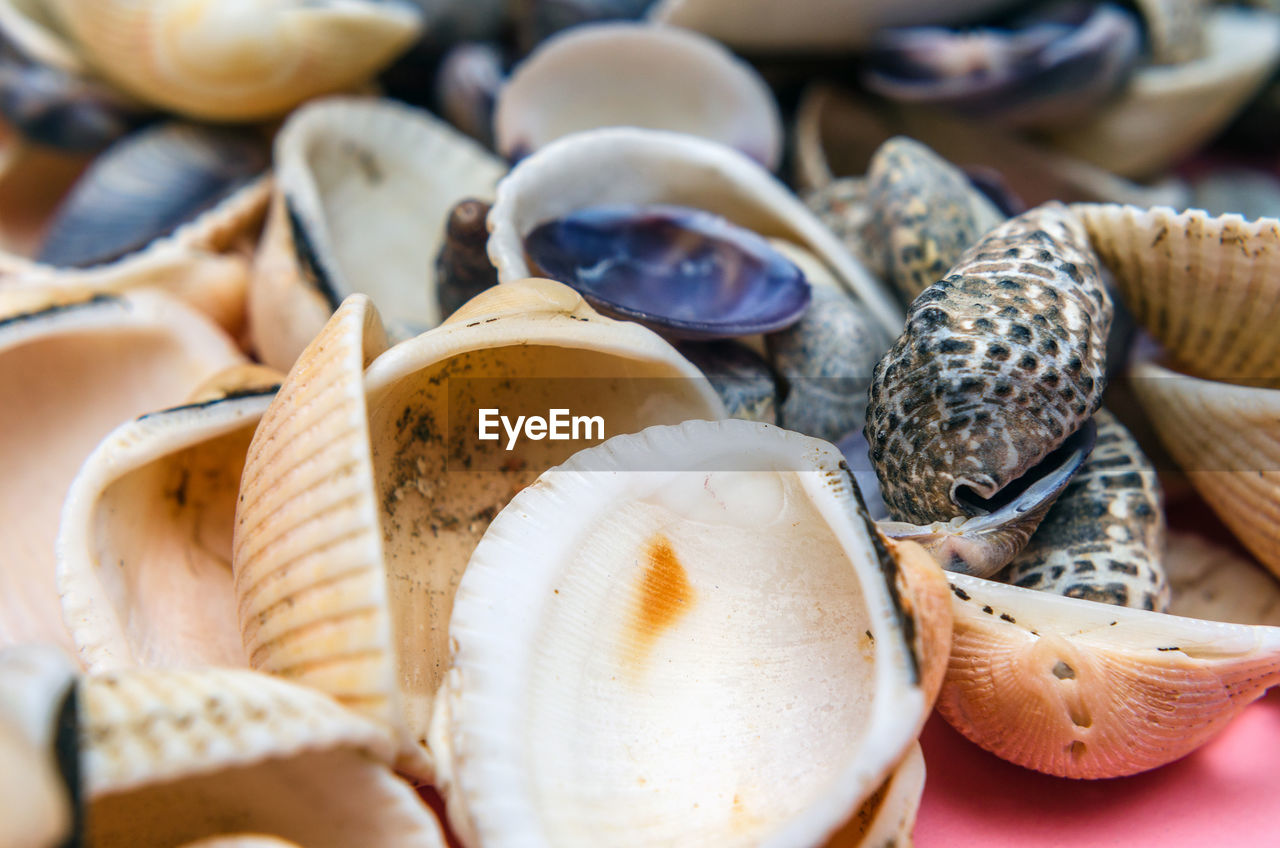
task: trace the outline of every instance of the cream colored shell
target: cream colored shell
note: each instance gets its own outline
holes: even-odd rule
[[[85,458],[114,426],[139,414],[182,401],[194,387],[217,371],[244,362],[244,357],[218,328],[184,305],[157,292],[139,290],[113,296],[68,290],[0,291],[0,432],[5,433],[0,453],[0,477],[6,481],[0,496],[0,534],[6,541],[6,555],[0,559],[0,644],[30,641],[52,641],[74,650],[61,621],[55,578],[55,538],[64,495]]]
[[[1280,625],[1280,580],[1251,559],[1221,545],[1210,542],[1192,533],[1169,533],[1164,565],[1173,594],[1173,601],[1169,611],[1176,615],[1246,624]]]
[[[580,442],[527,441],[514,450],[476,439],[476,410],[481,407],[542,414],[557,407],[604,417],[607,433],[632,431],[654,423],[721,417],[724,409],[696,369],[653,333],[637,325],[600,317],[567,287],[545,280],[531,280],[487,290],[435,330],[387,349],[378,316],[364,295],[349,298],[299,359],[265,416],[250,447],[236,517],[233,568],[243,639],[252,667],[314,686],[382,725],[400,748],[402,769],[429,776],[432,762],[423,745],[433,695],[444,672],[452,595],[470,554],[493,515],[542,470],[563,460]]]
[[[525,254],[523,240],[535,226],[587,206],[616,203],[661,203],[688,206],[712,212],[760,235],[795,241],[829,267],[841,285],[858,297],[892,335],[900,330],[903,314],[890,293],[841,244],[789,190],[746,156],[721,144],[677,133],[631,128],[604,128],[567,135],[521,161],[500,183],[488,220],[491,236],[486,249],[502,283],[526,277],[533,273]]]
[[[572,27],[545,41],[518,66],[499,94],[493,117],[497,151],[508,158],[525,155],[568,133],[608,126],[633,126],[682,132],[718,141],[741,151],[771,170],[776,168],[782,152],[782,123],[772,93],[755,69],[709,38],[680,28],[617,22]]]

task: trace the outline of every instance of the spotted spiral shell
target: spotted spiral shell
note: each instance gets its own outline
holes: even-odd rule
[[[1045,517],[1025,549],[996,579],[1018,586],[1101,602],[1164,612],[1170,601],[1170,589],[1161,562],[1165,531],[1158,475],[1130,432],[1109,412],[1101,408],[1096,415],[1097,438],[1093,452]]]
[[[1099,408],[1104,385],[1105,341],[1113,310],[1083,227],[1062,204],[1053,202],[1035,208],[997,227],[963,255],[949,275],[931,286],[911,304],[903,334],[876,367],[870,392],[866,433],[886,504],[894,518],[921,524],[982,512],[982,506],[962,503],[956,492],[965,486],[980,498],[990,498],[1039,462]]]

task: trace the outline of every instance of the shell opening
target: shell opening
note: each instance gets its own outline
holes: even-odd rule
[[[1058,495],[1070,479],[1080,468],[1092,450],[1096,437],[1096,424],[1090,419],[1058,447],[1025,473],[989,497],[983,497],[961,478],[952,488],[952,501],[967,514],[977,516],[998,516],[1011,519],[1032,511]]]

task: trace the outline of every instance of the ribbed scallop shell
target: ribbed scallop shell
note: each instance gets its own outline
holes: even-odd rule
[[[994,579],[1017,586],[1123,606],[1166,612],[1171,591],[1162,564],[1165,525],[1161,492],[1156,471],[1128,430],[1108,411],[1100,408],[1094,417],[1098,430],[1094,450],[1051,508],[1022,552]]]
[[[380,729],[317,692],[244,670],[168,671],[133,669],[87,677],[81,684],[81,740],[86,796],[90,803],[88,844],[107,846],[179,844],[208,836],[246,831],[273,834],[303,845],[444,846],[438,823],[410,786],[395,777],[385,765],[393,753]]]
[[[421,19],[410,4],[359,0],[317,3],[306,0],[269,0],[245,3],[198,0],[52,0],[62,22],[96,70],[130,94],[164,109],[208,120],[245,121],[276,117],[310,97],[346,90],[367,80],[413,42]]]
[[[83,290],[0,290],[0,430],[4,435],[0,452],[0,536],[6,540],[6,555],[0,559],[0,644],[38,640],[53,641],[74,650],[61,621],[55,578],[55,537],[66,488],[96,444],[124,419],[179,402],[210,375],[245,360],[228,338],[201,315],[158,292],[138,291],[112,296]]]
[[[290,115],[275,141],[276,190],[254,270],[249,306],[255,346],[268,364],[286,371],[336,307],[351,293],[368,293],[388,322],[393,337],[401,338],[437,325],[441,320],[432,273],[452,207],[461,199],[490,198],[506,166],[473,141],[426,112],[388,100],[342,97],[312,102]]]
[[[1125,305],[1180,366],[1202,377],[1217,379],[1271,379],[1280,377],[1280,271],[1280,220],[1268,217],[1249,222],[1236,215],[1210,216],[1197,208],[1179,212],[1167,207],[1143,208],[1106,204],[1079,204],[1071,207],[1086,227],[1095,252],[1112,271]]]
[[[1161,441],[1203,498],[1249,550],[1274,573],[1280,576],[1280,388],[1253,387],[1205,380],[1178,373],[1152,362],[1141,362],[1131,371],[1134,388]]]
[[[573,27],[546,41],[518,65],[499,95],[494,117],[496,144],[499,153],[510,159],[519,158],[568,133],[608,126],[631,126],[676,131],[711,139],[738,149],[771,170],[777,167],[782,151],[782,123],[771,91],[752,66],[738,59],[717,42],[686,29],[616,22]]]
[[[934,283],[943,278],[969,248],[1004,219],[991,202],[971,185],[965,174],[920,143],[902,136],[886,141],[873,156],[867,172],[867,190],[872,212],[872,225],[884,250],[884,269],[906,304]]]
[[[722,417],[724,410],[696,370],[660,338],[637,325],[601,318],[567,287],[543,279],[492,288],[469,303],[438,329],[386,349],[378,316],[365,296],[349,297],[296,363],[255,434],[247,459],[236,518],[233,563],[242,634],[252,667],[314,686],[382,725],[397,740],[403,767],[418,775],[430,774],[429,754],[422,748],[433,695],[444,671],[447,621],[455,585],[475,544],[494,514],[525,484],[570,453],[575,442],[529,442],[508,453],[498,442],[477,442],[473,410],[486,407],[544,413],[555,406],[602,415],[610,427],[628,431],[659,421]]]
[[[950,723],[977,744],[1014,763],[1053,775],[1080,778],[1101,778],[1127,775],[1158,767],[1190,753],[1218,732],[1245,706],[1280,681],[1280,628],[1239,625],[1185,618],[1064,597],[960,575],[951,575],[955,624],[950,665],[937,707]]]
[[[437,702],[431,733],[453,822],[467,845],[817,845],[843,825],[896,767],[929,712],[920,636],[946,638],[946,593],[941,569],[914,545],[887,548],[867,518],[839,454],[829,444],[757,422],[725,420],[646,429],[579,452],[520,493],[493,523],[473,555],[459,587],[450,624],[453,663]],[[921,597],[912,592],[898,556],[910,551],[929,576]],[[941,631],[928,619],[941,610]]]
[[[1105,364],[1105,340],[1111,319],[1111,306],[1081,224],[1060,204],[1050,203],[1002,224],[966,252],[949,275],[916,298],[908,312],[907,329],[877,366],[869,397],[867,435],[885,501],[894,517],[924,525],[970,512],[956,500],[956,490],[963,486],[988,499],[1037,463],[1080,427],[1101,403]]]
[[[246,666],[236,616],[231,579],[231,539],[236,498],[249,441],[282,376],[261,367],[244,366],[218,376],[183,405],[153,412],[119,426],[96,447],[73,481],[63,507],[57,543],[58,579],[64,622],[76,642],[82,663],[92,672],[132,666]]]

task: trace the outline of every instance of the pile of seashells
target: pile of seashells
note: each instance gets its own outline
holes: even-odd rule
[[[1116,777],[1160,767],[1197,749],[1280,678],[1280,157],[1280,7],[1197,1],[884,0],[0,0],[0,770],[0,846],[374,846],[909,845],[926,774],[918,736],[933,709],[979,746],[1023,767],[1070,779]],[[484,437],[482,410],[585,412],[603,423],[580,438]],[[1170,525],[1170,504],[1205,502],[1236,539],[1219,544]]]

